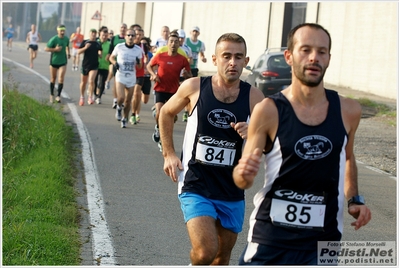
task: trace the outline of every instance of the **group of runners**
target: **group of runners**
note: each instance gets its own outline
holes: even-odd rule
[[[348,213],[356,219],[351,225],[357,230],[371,221],[371,213],[358,189],[357,167],[353,151],[355,134],[360,120],[361,108],[356,101],[339,96],[336,92],[324,88],[323,77],[330,63],[331,37],[328,31],[319,24],[306,23],[295,26],[288,35],[285,59],[292,69],[292,85],[280,92],[267,98],[256,88],[239,79],[249,61],[245,39],[237,33],[223,33],[216,42],[212,63],[218,68],[215,75],[194,78],[197,66],[192,64],[200,59],[206,63],[205,57],[184,52],[183,44],[190,46],[189,42],[180,42],[184,31],[162,28],[163,37],[156,41],[152,50],[142,28],[136,24],[129,28],[123,22],[119,34],[107,40],[107,27],[90,30],[90,38],[82,42],[77,50],[77,54],[84,54],[80,76],[91,84],[97,82],[100,64],[84,59],[103,59],[109,63],[103,66],[101,82],[106,88],[114,76],[114,100],[112,107],[116,109],[115,117],[125,129],[130,114],[132,125],[138,122],[139,109],[132,99],[137,101],[136,90],[148,96],[149,92],[142,90],[145,81],[140,82],[139,70],[148,71],[149,82],[154,81],[155,117],[156,125],[152,137],[162,150],[165,174],[178,184],[178,196],[191,243],[190,259],[193,265],[227,265],[244,220],[245,202],[244,190],[252,186],[264,156],[265,182],[254,198],[255,208],[251,214],[247,245],[239,260],[240,265],[279,265],[284,264],[317,265],[317,241],[340,241],[343,230],[343,214],[346,203]],[[53,53],[50,68],[53,79],[58,70],[65,75],[66,60],[70,57],[69,38],[65,37],[65,25],[58,25],[58,34],[47,43],[46,51]],[[177,157],[173,142],[173,129],[177,114],[184,109],[188,114],[181,155]],[[93,84],[88,91],[88,104],[93,104],[95,98],[102,95]],[[83,107],[85,88],[81,82],[81,95],[79,104]],[[58,86],[58,98],[64,84],[60,78]],[[51,97],[54,92],[54,78],[50,83]],[[199,27],[193,27],[192,32],[199,32]]]

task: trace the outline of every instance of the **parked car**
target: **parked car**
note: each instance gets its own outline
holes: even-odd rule
[[[266,49],[264,53],[257,59],[253,67],[248,66],[245,68],[251,72],[247,77],[245,81],[258,88],[263,92],[265,96],[268,96],[278,92],[289,86],[291,83],[291,68],[286,62],[284,57],[284,53],[285,47],[279,48],[270,48]]]

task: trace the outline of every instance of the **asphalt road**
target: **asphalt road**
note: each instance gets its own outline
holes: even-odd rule
[[[153,98],[146,105],[142,105],[141,122],[135,126],[128,124],[127,129],[120,129],[120,123],[115,118],[115,110],[111,108],[112,100],[111,90],[107,90],[102,99],[102,104],[78,106],[80,76],[79,72],[72,72],[70,60],[64,84],[64,92],[69,98],[62,98],[62,104],[54,104],[55,108],[61,105],[69,122],[75,125],[73,113],[74,108],[83,125],[88,138],[88,145],[96,179],[100,190],[99,202],[103,204],[104,214],[101,214],[101,219],[105,225],[105,231],[112,244],[112,250],[99,258],[92,253],[100,242],[95,237],[96,225],[88,213],[82,222],[82,232],[85,236],[82,265],[105,265],[108,258],[108,264],[119,265],[161,266],[170,265],[186,265],[190,263],[189,255],[190,245],[177,196],[177,186],[163,172],[163,158],[157,146],[151,139],[155,123],[151,113]],[[345,213],[343,241],[396,241],[397,233],[396,213],[397,209],[397,186],[396,179],[387,174],[367,168],[366,164],[359,164],[359,187],[362,194],[366,196],[366,201],[373,214],[372,221],[366,226],[355,232],[350,225],[351,218]],[[4,63],[11,67],[11,71],[3,75],[3,82],[13,82],[19,84],[19,90],[43,102],[48,102],[49,86],[46,81],[49,77],[49,54],[40,51],[33,70],[28,69],[29,59],[25,44],[15,43],[12,52],[7,51],[3,41],[2,55]],[[246,192],[247,201],[246,218],[243,231],[239,236],[231,258],[230,265],[237,265],[239,256],[245,246],[248,229],[248,218],[253,208],[252,199],[257,190],[262,186],[263,171],[259,173],[254,186]],[[175,126],[175,144],[178,155],[182,143],[185,125],[181,120],[182,112]],[[88,204],[93,200],[82,195],[79,202],[86,208],[86,213],[92,212]],[[87,178],[81,178],[80,185],[87,187],[82,193],[90,192],[91,185],[87,183]]]

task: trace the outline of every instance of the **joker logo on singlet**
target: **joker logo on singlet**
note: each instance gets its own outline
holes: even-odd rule
[[[210,124],[216,127],[224,129],[230,128],[230,124],[231,122],[236,123],[237,120],[234,114],[227,110],[223,109],[217,109],[210,111],[207,117]]]
[[[295,145],[295,151],[297,155],[303,159],[308,160],[315,160],[323,158],[327,156],[331,153],[333,147],[331,141],[327,138],[323,136],[317,135],[311,135],[301,138]]]

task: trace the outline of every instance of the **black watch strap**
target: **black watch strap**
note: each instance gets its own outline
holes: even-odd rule
[[[361,195],[358,195],[354,196],[348,200],[348,208],[350,204],[364,205],[365,204],[365,200],[363,196]]]

